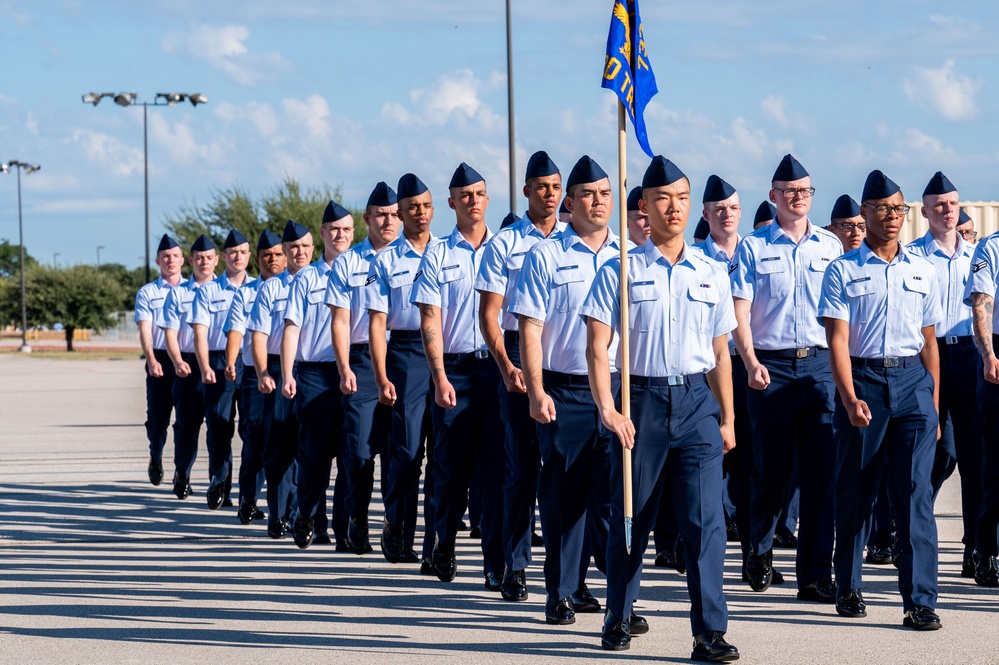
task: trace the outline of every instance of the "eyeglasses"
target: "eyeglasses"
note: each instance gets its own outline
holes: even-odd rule
[[[798,195],[802,198],[809,198],[813,196],[816,191],[814,187],[802,188],[797,188],[781,189],[774,186],[774,190],[782,193],[784,197],[787,201],[793,201]]]
[[[834,225],[843,230],[843,231],[847,233],[852,233],[855,229],[859,232],[864,233],[866,232],[866,223],[859,223],[841,222]]]
[[[959,232],[964,239],[968,241],[974,241],[978,236],[978,232],[971,230],[963,230]]]
[[[874,209],[878,216],[883,217],[887,217],[890,211],[901,217],[907,215],[910,210],[910,206],[906,205],[889,206],[887,205],[876,205],[868,203],[862,204],[870,208]]]

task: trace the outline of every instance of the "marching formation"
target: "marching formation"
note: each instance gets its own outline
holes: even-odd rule
[[[798,601],[831,604],[842,618],[865,617],[861,564],[896,564],[904,627],[937,630],[938,551],[933,502],[944,480],[960,466],[964,528],[963,575],[986,587],[999,587],[999,372],[996,295],[999,290],[999,233],[976,245],[955,186],[938,171],[921,195],[928,234],[904,248],[897,239],[909,208],[898,185],[880,171],[870,172],[858,203],[846,193],[837,200],[825,229],[809,217],[814,188],[806,168],[789,154],[779,163],[750,235],[738,235],[742,208],[737,190],[716,174],[707,179],[695,246],[683,241],[693,198],[691,182],[671,160],[656,156],[627,199],[628,239],[609,228],[615,199],[607,173],[589,156],[579,159],[566,177],[544,151],[528,161],[523,192],[529,204],[522,218],[511,213],[495,235],[485,224],[489,196],[484,178],[464,162],[452,174],[447,201],[456,223],[448,237],[433,237],[434,197],[414,173],[374,187],[364,211],[367,236],[354,246],[351,213],[332,200],[322,216],[320,258],[309,229],[290,219],[280,237],[266,230],[255,243],[259,279],[248,277],[249,239],[231,230],[220,253],[226,269],[215,278],[219,251],[205,235],[190,247],[191,278],[182,281],[183,248],[165,234],[155,255],[161,277],[138,291],[135,315],[146,360],[149,481],[159,486],[171,411],[175,412],[173,492],[188,499],[201,426],[206,424],[209,508],[236,507],[241,523],[264,522],[270,538],[291,537],[299,548],[333,543],[337,552],[370,553],[374,536],[386,561],[418,565],[420,573],[449,582],[457,576],[456,540],[467,513],[481,544],[484,588],[508,601],[524,601],[538,522],[544,544],[545,620],[552,625],[572,625],[576,613],[602,610],[585,582],[592,565],[608,579],[601,646],[620,651],[651,627],[635,610],[649,538],[654,535],[655,563],[686,573],[694,661],[723,662],[739,659],[738,649],[725,640],[728,616],[722,580],[727,539],[741,542],[743,581],[759,593],[786,580],[774,566],[773,547],[794,546]],[[385,513],[380,531],[368,526],[377,454]],[[232,443],[237,409],[241,447],[236,481]],[[422,542],[417,540],[422,475]],[[625,487],[623,466],[631,459],[630,486]]]

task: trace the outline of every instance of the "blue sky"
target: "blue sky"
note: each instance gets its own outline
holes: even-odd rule
[[[26,245],[48,263],[56,250],[61,264],[96,261],[96,245],[103,245],[102,260],[141,265],[143,208],[141,108],[122,109],[106,99],[96,108],[80,101],[87,91],[134,91],[150,102],[157,92],[200,92],[210,97],[208,105],[149,109],[151,223],[154,237],[162,233],[162,218],[183,205],[207,201],[212,190],[238,184],[253,192],[268,190],[290,174],[305,185],[342,185],[345,204],[362,205],[374,183],[414,171],[430,185],[438,205],[433,231],[446,234],[454,223],[446,205],[446,185],[455,166],[464,159],[485,175],[491,194],[489,220],[494,229],[508,210],[505,3],[434,0],[300,0],[294,3],[173,0],[0,0],[0,39],[6,55],[0,78],[0,161],[16,159],[42,164],[42,171],[23,178]],[[995,200],[999,160],[997,138],[999,11],[995,2],[896,0],[813,3],[739,0],[693,3],[641,2],[647,47],[661,89],[646,114],[651,146],[688,172],[698,201],[706,176],[716,172],[738,188],[748,217],[765,195],[773,170],[783,153],[792,151],[810,171],[817,190],[811,216],[824,224],[838,194],[858,195],[868,170],[880,167],[914,199],[935,170],[945,170],[966,200]],[[566,174],[580,154],[591,154],[614,176],[617,161],[615,97],[599,87],[611,0],[513,0],[515,108],[518,180],[531,151],[546,148]],[[17,239],[16,184],[11,175],[0,175],[0,238]],[[648,160],[629,137],[629,182],[638,183]]]

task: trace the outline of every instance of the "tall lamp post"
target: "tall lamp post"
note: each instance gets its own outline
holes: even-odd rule
[[[517,177],[515,171],[516,166],[515,153],[514,103],[513,94],[514,89],[513,80],[512,30],[511,21],[511,0],[506,0],[506,33],[508,84],[508,134],[509,148],[510,211],[516,214],[516,189]]]
[[[138,101],[136,92],[104,93],[91,92],[82,95],[82,102],[96,106],[105,97],[113,99],[115,103],[123,107],[135,105],[143,107],[144,157],[145,226],[145,282],[151,281],[150,258],[149,197],[148,162],[148,136],[147,111],[149,106],[174,106],[179,102],[187,100],[194,106],[207,103],[208,97],[200,93],[156,93],[155,97],[153,102]]]
[[[21,294],[21,317],[22,343],[19,350],[25,353],[31,353],[31,347],[27,344],[26,289],[25,266],[25,255],[23,237],[23,224],[21,194],[21,171],[30,174],[39,170],[42,166],[29,164],[18,160],[12,160],[5,164],[0,164],[0,172],[7,173],[14,167],[17,171],[18,216],[19,226],[19,263]]]

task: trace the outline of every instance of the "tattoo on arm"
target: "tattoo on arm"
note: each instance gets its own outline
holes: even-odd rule
[[[983,358],[990,358],[994,352],[992,341],[993,331],[993,322],[994,297],[978,292],[972,294],[972,307],[973,331],[976,345]]]
[[[437,350],[437,332],[433,323],[421,325],[421,332],[422,341],[426,357],[432,373],[436,374],[443,371],[443,365],[442,360]],[[436,308],[432,305],[424,304],[420,303],[419,308],[422,315],[432,320],[436,318]]]

